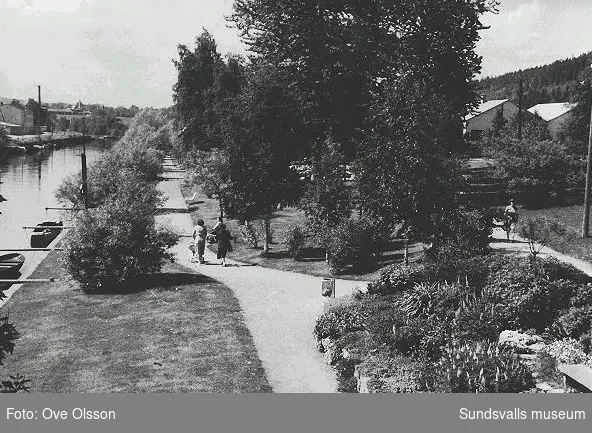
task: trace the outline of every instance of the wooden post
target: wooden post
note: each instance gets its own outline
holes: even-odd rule
[[[519,100],[518,121],[518,139],[521,140],[522,138],[522,115],[523,93],[523,84],[522,71],[520,71],[519,95]]]

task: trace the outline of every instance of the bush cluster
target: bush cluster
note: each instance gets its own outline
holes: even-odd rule
[[[369,285],[369,293],[347,305],[332,309],[319,318],[315,335],[341,338],[349,332],[365,330],[375,347],[385,348],[419,362],[427,369],[437,373],[426,389],[432,391],[464,392],[517,392],[531,387],[532,379],[516,358],[488,342],[496,342],[501,331],[508,329],[528,329],[537,332],[561,325],[569,337],[577,338],[584,353],[589,350],[592,286],[590,277],[571,266],[552,259],[532,260],[526,257],[491,254],[466,258],[444,258],[406,267],[394,266],[384,270],[376,281]],[[453,363],[452,358],[462,360],[463,380],[447,377],[458,362]],[[438,377],[447,379],[438,381]]]
[[[569,338],[567,339],[559,340],[552,343],[545,347],[545,352],[555,359],[558,364],[587,364],[592,367],[592,357],[585,354],[583,346],[576,340]]]
[[[515,354],[508,350],[500,347],[496,343],[484,342],[470,342],[462,343],[452,342],[444,348],[442,357],[437,363],[425,363],[421,383],[426,385],[427,391],[434,392],[463,393],[516,393],[530,389],[534,386],[534,381],[530,372],[519,360]]]
[[[408,266],[404,266],[399,264],[395,264],[381,270],[377,279],[371,282],[368,286],[368,293],[373,294],[379,294],[383,295],[396,294],[411,289],[417,284],[423,281],[425,274],[425,266],[417,264],[412,264]]]
[[[305,246],[306,238],[303,230],[297,225],[293,225],[288,231],[284,242],[287,245],[289,256],[297,260],[301,258],[303,250]]]
[[[161,172],[163,136],[153,112],[138,117],[122,139],[89,168],[88,175],[90,209],[81,213],[74,228],[70,231],[64,246],[65,265],[72,276],[87,290],[123,289],[125,284],[135,281],[140,276],[160,271],[164,259],[173,259],[166,249],[176,243],[178,237],[166,229],[156,228],[155,215],[162,200],[161,194],[156,190],[156,182]],[[78,174],[64,181],[56,193],[59,200],[80,207],[84,203],[79,188],[82,175]]]
[[[384,236],[372,222],[362,218],[349,218],[342,221],[324,235],[325,241],[327,247],[329,264],[333,273],[340,273],[350,266],[355,271],[366,271],[375,266],[379,252],[381,251],[384,243]]]

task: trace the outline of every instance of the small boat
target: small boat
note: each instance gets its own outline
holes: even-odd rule
[[[44,221],[36,226],[31,235],[31,248],[45,248],[60,234],[63,229],[63,221]]]
[[[12,253],[8,254],[0,255],[0,277],[4,278],[16,275],[20,269],[24,265],[25,258],[22,254],[16,253]]]

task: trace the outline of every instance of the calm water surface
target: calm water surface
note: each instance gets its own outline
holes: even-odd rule
[[[6,156],[0,156],[0,193],[8,200],[0,204],[0,249],[17,248],[30,248],[30,238],[31,230],[24,230],[22,226],[33,226],[47,219],[67,219],[68,213],[60,211],[50,210],[46,211],[44,207],[56,207],[61,206],[55,198],[54,193],[62,181],[68,176],[81,170],[81,146],[74,146],[58,149],[49,149],[31,154],[22,154]],[[102,142],[94,142],[86,145],[87,165],[92,164],[106,148],[106,144]]]

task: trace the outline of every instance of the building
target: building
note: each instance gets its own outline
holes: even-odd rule
[[[481,103],[476,110],[465,118],[465,133],[472,139],[479,139],[485,130],[486,131],[492,128],[494,119],[499,112],[501,112],[505,120],[508,121],[519,112],[518,107],[507,99],[502,99],[500,100],[492,100]]]
[[[572,111],[578,103],[571,103],[565,102],[563,103],[554,103],[538,104],[528,109],[528,112],[540,116],[547,124],[551,136],[556,137],[572,116]]]
[[[50,115],[57,118],[66,118],[70,120],[77,118],[89,117],[93,114],[84,108],[84,106],[80,101],[73,106],[69,108],[59,109],[48,109]]]
[[[14,102],[9,104],[0,103],[0,122],[3,122],[10,135],[20,135],[37,134],[34,124],[34,113],[20,104]]]

